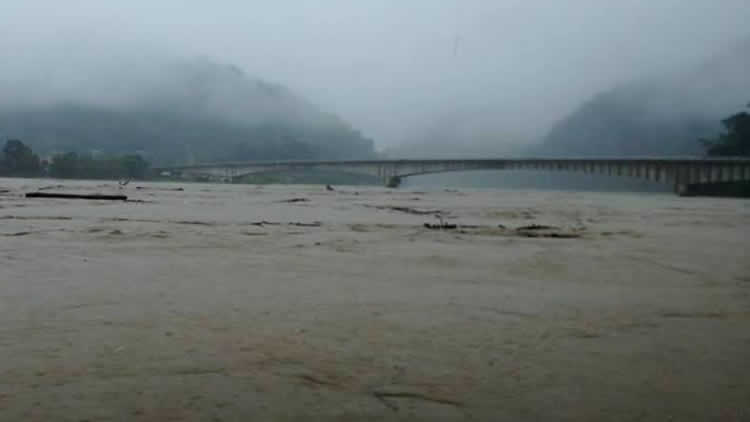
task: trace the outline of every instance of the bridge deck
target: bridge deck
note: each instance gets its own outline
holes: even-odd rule
[[[205,177],[227,181],[250,174],[273,171],[309,169],[332,170],[364,174],[378,178],[390,187],[398,186],[402,178],[421,174],[488,169],[527,169],[569,171],[640,178],[657,182],[673,184],[676,192],[683,194],[689,193],[690,187],[695,185],[725,182],[750,181],[750,158],[740,157],[710,157],[681,156],[673,157],[518,157],[471,159],[324,160],[297,160],[206,163],[155,168],[159,172],[170,172],[189,177]]]

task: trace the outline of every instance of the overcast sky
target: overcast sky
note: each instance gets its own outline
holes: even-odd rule
[[[597,92],[627,80],[691,65],[749,35],[750,7],[747,0],[564,0],[553,1],[479,0],[281,0],[272,1],[140,0],[117,1],[97,0],[0,0],[0,67],[11,65],[15,57],[43,54],[64,58],[67,52],[36,48],[41,45],[61,42],[77,56],[91,54],[107,57],[105,43],[149,46],[150,51],[163,51],[178,55],[203,56],[235,65],[255,76],[285,84],[313,102],[340,115],[374,139],[381,149],[415,137],[434,121],[456,113],[481,113],[498,126],[498,137],[510,143],[527,141],[542,135],[554,121]]]

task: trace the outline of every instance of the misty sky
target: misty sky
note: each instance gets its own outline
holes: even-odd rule
[[[463,0],[300,0],[274,1],[135,0],[121,1],[86,0],[0,0],[0,77],[7,79],[27,70],[17,63],[51,63],[94,56],[104,61],[123,44],[153,54],[161,52],[182,56],[201,56],[236,65],[250,74],[286,85],[328,110],[334,111],[375,140],[379,148],[389,147],[417,136],[435,122],[455,114],[478,114],[497,128],[499,139],[510,144],[528,141],[543,135],[550,125],[595,93],[630,79],[692,65],[750,35],[750,8],[745,0],[571,0],[567,1]]]

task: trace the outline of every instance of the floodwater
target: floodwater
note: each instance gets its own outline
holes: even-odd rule
[[[675,188],[669,184],[645,180],[640,178],[599,174],[522,169],[509,169],[507,170],[480,170],[429,174],[407,177],[402,180],[402,188],[423,189],[466,188],[528,190],[564,190],[588,192],[659,193],[671,193]]]
[[[507,190],[430,190],[340,187],[331,192],[320,186],[278,186],[136,183],[120,188],[116,183],[0,179],[0,421],[51,421],[443,420],[508,421],[540,420],[741,421],[750,419],[750,232],[750,202],[736,199],[682,198],[668,194],[595,193]],[[40,189],[47,192],[127,193],[131,202],[23,198],[23,193]]]

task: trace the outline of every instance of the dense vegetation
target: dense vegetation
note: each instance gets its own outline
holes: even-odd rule
[[[134,154],[119,156],[107,156],[95,157],[89,154],[80,154],[73,152],[59,154],[53,157],[49,167],[49,175],[53,177],[64,178],[116,179],[142,179],[147,177],[150,164],[139,155]]]
[[[101,94],[101,98],[56,98],[43,101],[28,101],[22,104],[3,104],[0,97],[0,139],[22,139],[43,157],[70,151],[85,156],[92,153],[118,156],[138,154],[156,165],[188,164],[196,162],[239,160],[292,159],[332,159],[365,158],[375,156],[373,143],[336,116],[322,111],[283,87],[248,77],[236,68],[199,60],[163,64],[141,79],[133,80],[127,88]]]
[[[698,113],[677,113],[655,114],[643,105],[651,101],[646,98],[634,101],[619,90],[598,95],[583,105],[572,115],[557,124],[546,137],[542,146],[536,153],[544,155],[587,156],[663,156],[700,155],[703,151],[696,139],[713,135],[718,129],[714,119]]]
[[[750,86],[747,70],[750,66],[750,39],[696,67],[627,83],[596,95],[553,127],[540,145],[529,153],[536,155],[597,156],[656,156],[703,155],[705,151],[698,139],[712,137],[721,131],[720,120],[746,101]]]
[[[0,176],[31,177],[37,176],[42,174],[42,164],[39,156],[32,151],[29,147],[20,141],[15,139],[8,140],[2,150],[2,154],[0,157]]]
[[[721,121],[726,131],[714,139],[707,139],[701,140],[707,149],[707,154],[714,156],[750,156],[750,114],[744,111],[741,111]]]
[[[750,114],[744,111],[742,111],[722,120],[725,131],[713,139],[704,139],[702,142],[706,148],[708,156],[741,156],[750,157]],[[713,186],[700,186],[696,187],[696,193],[703,195],[732,196],[750,197],[750,182],[737,182],[733,183],[724,183]]]
[[[29,147],[19,140],[7,140],[0,157],[0,176],[23,177],[35,177],[48,176],[60,178],[113,179],[142,179],[148,177],[149,163],[140,156],[136,154],[117,156],[102,155],[96,157],[90,154],[80,154],[73,152],[58,154],[52,157],[50,161],[40,159]]]

